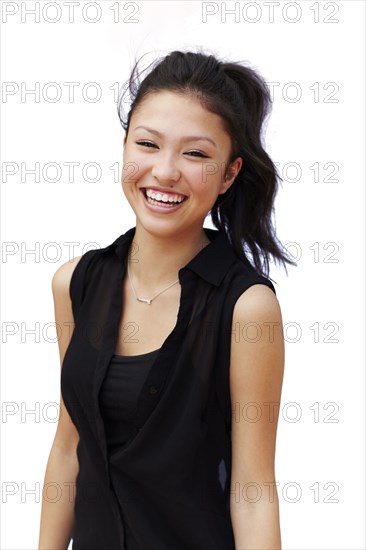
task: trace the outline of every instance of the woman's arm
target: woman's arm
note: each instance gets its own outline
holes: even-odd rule
[[[56,432],[49,456],[45,474],[43,492],[38,550],[67,550],[72,536],[74,516],[75,482],[79,467],[76,452],[79,435],[75,426],[72,422],[63,402],[62,395],[60,395],[60,413]],[[72,273],[80,258],[80,256],[59,267],[52,278],[52,289],[54,301],[55,321],[61,329],[58,341],[61,367],[72,334],[74,321],[69,293],[69,286]],[[55,483],[61,497],[55,501],[56,489],[51,487]]]
[[[233,313],[230,370],[230,389],[232,405],[232,461],[230,507],[236,550],[281,550],[279,507],[275,476],[275,446],[284,368],[284,344],[280,306],[274,292],[265,285],[258,284],[252,286],[240,296],[235,305]]]

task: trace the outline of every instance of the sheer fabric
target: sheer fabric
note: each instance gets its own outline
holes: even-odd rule
[[[122,310],[122,281],[125,274],[128,251],[136,229],[132,227],[104,249],[86,251],[75,268],[70,284],[70,293],[75,323],[75,328],[64,358],[61,374],[61,389],[65,405],[80,435],[78,446],[79,472],[76,479],[75,520],[72,550],[235,550],[229,505],[231,461],[231,408],[229,380],[232,315],[235,303],[241,294],[254,284],[265,284],[275,291],[271,282],[246,266],[236,254],[224,233],[204,227],[210,243],[179,271],[181,294],[176,325],[156,354],[138,394],[128,439],[123,446],[110,455],[99,400],[102,386],[118,339],[118,324]]]

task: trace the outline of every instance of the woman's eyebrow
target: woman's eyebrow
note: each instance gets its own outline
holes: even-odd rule
[[[201,140],[205,140],[209,142],[215,147],[217,148],[217,144],[211,139],[205,136],[186,136],[180,141],[187,142],[185,141]],[[162,137],[162,134],[156,130],[150,128],[145,126],[138,126],[133,129],[135,130],[141,128],[146,130],[158,136],[158,137]]]

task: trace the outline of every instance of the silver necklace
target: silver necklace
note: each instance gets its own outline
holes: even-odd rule
[[[153,300],[158,296],[167,290],[172,286],[178,283],[179,281],[179,279],[173,283],[171,284],[166,288],[161,291],[152,298],[150,299],[144,299],[137,297],[136,293],[131,280],[129,270],[129,265],[127,262],[127,270],[130,284],[133,291],[135,297],[138,301],[147,303],[149,306]]]

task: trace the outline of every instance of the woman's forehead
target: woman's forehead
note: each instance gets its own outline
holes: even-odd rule
[[[201,104],[199,100],[188,93],[184,95],[169,91],[164,90],[150,94],[144,98],[142,102],[137,106],[131,117],[131,128],[133,131],[137,128],[153,130],[157,135],[162,134],[188,133],[187,136],[194,136],[207,135],[206,137],[210,138],[210,134],[222,134],[224,128],[222,118],[218,115],[208,110]],[[211,135],[211,139],[216,143],[218,139],[213,139]]]

